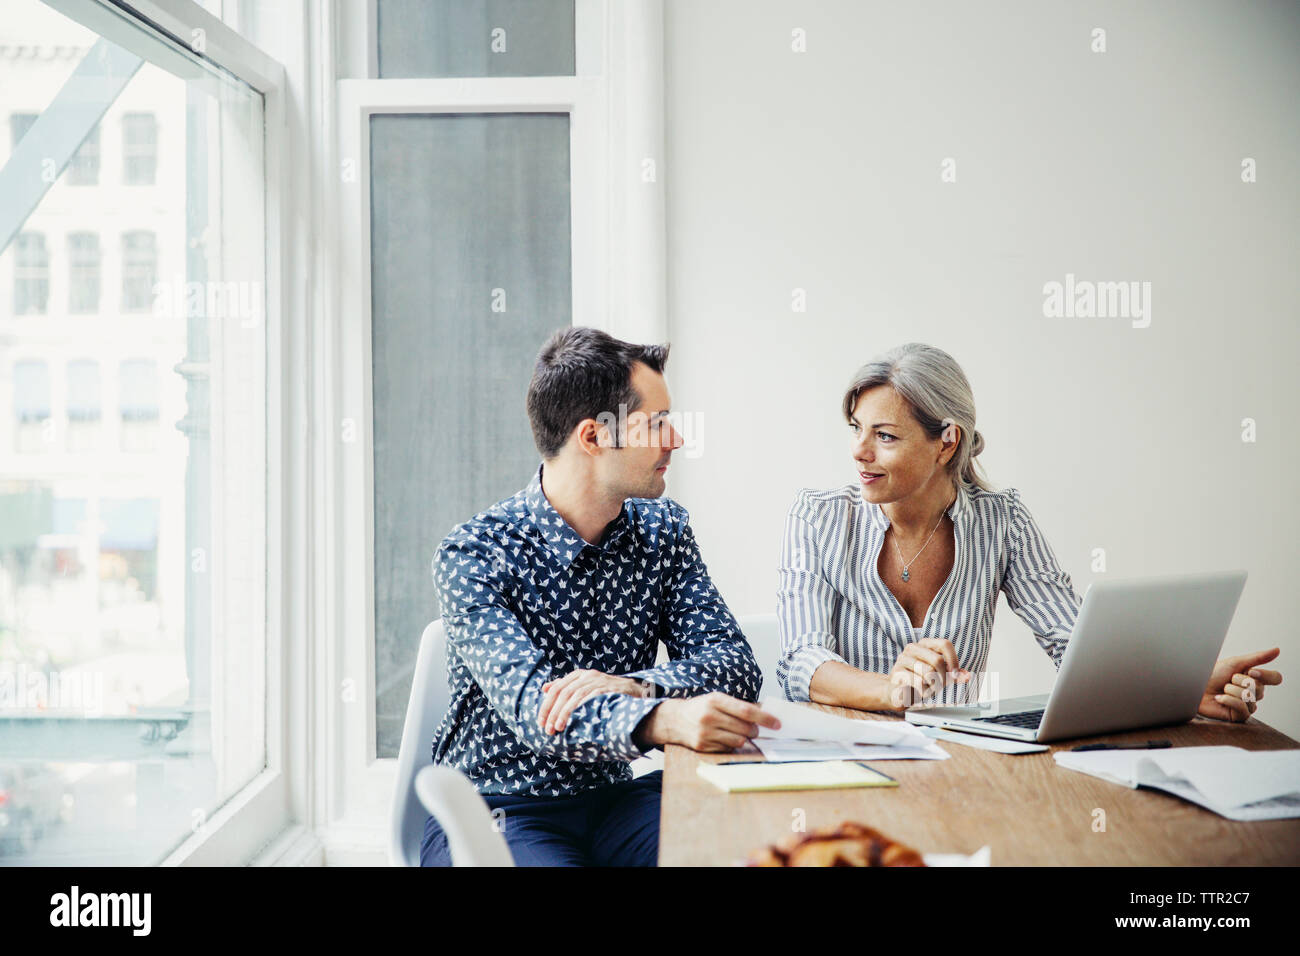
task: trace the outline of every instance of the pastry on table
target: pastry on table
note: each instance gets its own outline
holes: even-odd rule
[[[751,854],[746,865],[751,866],[902,866],[922,867],[926,865],[920,853],[885,836],[872,828],[857,823],[847,822],[833,828],[824,828],[797,835]]]

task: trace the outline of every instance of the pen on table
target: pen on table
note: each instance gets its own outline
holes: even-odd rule
[[[1073,752],[1108,750],[1162,749],[1171,747],[1171,742],[1167,740],[1150,740],[1141,744],[1123,744],[1119,745],[1100,743],[1081,745],[1072,748]]]

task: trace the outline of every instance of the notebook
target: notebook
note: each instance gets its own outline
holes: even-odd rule
[[[820,761],[783,763],[751,762],[724,764],[700,764],[697,771],[699,775],[720,789],[728,792],[804,790],[873,787],[897,787],[897,781],[871,768],[849,761]]]
[[[1133,788],[1143,786],[1158,789],[1213,811],[1228,819],[1250,821],[1300,817],[1300,750],[1248,751],[1232,746],[1176,747],[1162,750],[1125,750],[1085,752],[1057,751],[1053,755],[1058,765]]]

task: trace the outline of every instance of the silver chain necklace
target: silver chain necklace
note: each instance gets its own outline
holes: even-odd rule
[[[946,513],[946,509],[941,514],[937,523],[925,543],[910,562],[904,562],[901,577],[904,582],[908,582],[910,577],[909,572],[910,565],[915,562],[928,545],[939,527]],[[903,562],[903,558],[896,535],[894,540],[895,548],[901,562]]]

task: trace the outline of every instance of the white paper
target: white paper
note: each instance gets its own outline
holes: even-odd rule
[[[1140,785],[1160,789],[1235,820],[1256,820],[1300,817],[1300,750],[1246,751],[1235,746],[1173,748],[1154,751],[1102,751],[1079,753],[1060,751],[1053,755],[1059,765],[1134,788]]]
[[[1172,748],[1166,751],[1152,751],[1149,756],[1168,776],[1184,778],[1214,804],[1231,808],[1291,794],[1300,794],[1300,750],[1248,751],[1235,747],[1214,747]]]
[[[991,848],[986,845],[968,856],[964,854],[950,854],[928,853],[922,854],[924,861],[928,867],[991,867]]]
[[[917,728],[903,721],[860,720],[841,717],[809,708],[800,704],[769,697],[761,701],[760,708],[778,718],[781,724],[779,731],[760,726],[759,739],[801,739],[823,742],[860,743],[890,746],[898,744],[925,748],[929,742]]]
[[[760,738],[754,740],[754,744],[767,759],[772,762],[851,760],[926,759],[939,760],[948,759],[951,755],[927,740],[922,746],[897,745],[893,746],[796,739]]]
[[[941,728],[924,727],[921,732],[927,737],[956,743],[974,748],[1007,754],[1017,754],[1043,752],[1049,750],[1048,746],[1029,742],[983,736],[957,732]]]

